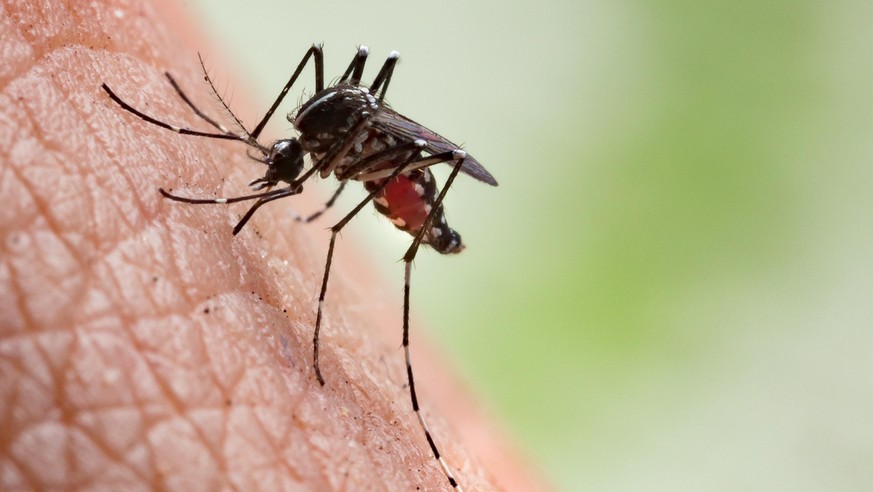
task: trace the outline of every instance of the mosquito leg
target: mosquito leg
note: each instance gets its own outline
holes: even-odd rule
[[[249,209],[236,225],[233,230],[233,235],[237,235],[260,206],[271,201],[281,198],[298,194],[302,189],[299,184],[293,183],[287,187],[262,193],[228,198],[200,199],[190,198],[174,195],[159,187],[159,192],[166,198],[175,201],[190,204],[227,204],[253,200],[257,200]]]
[[[364,68],[369,52],[369,47],[363,45],[358,48],[358,52],[340,79],[338,83],[345,83],[351,74],[351,80],[348,82],[353,85],[359,85],[362,76]]]
[[[405,270],[403,316],[403,337],[402,344],[404,349],[408,381],[412,406],[432,452],[442,468],[451,486],[457,490],[462,490],[454,476],[450,467],[439,451],[433,439],[426,421],[420,409],[415,389],[409,342],[409,319],[411,267],[423,237],[429,229],[435,215],[441,208],[442,201],[460,170],[466,155],[463,151],[456,151],[455,157],[457,161],[440,194],[432,205],[431,210],[409,249],[404,256]]]
[[[165,76],[178,95],[189,107],[195,114],[223,133],[227,134],[231,134],[230,130],[211,118],[194,105],[190,99],[181,88],[169,72],[165,72]]]
[[[417,152],[396,167],[386,180],[382,182],[362,201],[350,212],[342,219],[331,228],[331,234],[322,284],[319,296],[316,322],[313,339],[313,364],[317,379],[321,385],[325,384],[324,378],[322,377],[319,365],[319,338],[321,323],[323,315],[323,306],[326,293],[334,248],[337,235],[348,222],[366,205],[380,192],[385,188],[391,179],[402,173],[405,169],[407,165],[417,157]],[[424,141],[416,141],[413,145],[417,146],[421,151]]]
[[[313,44],[301,61],[289,80],[283,88],[272,105],[259,123],[251,133],[251,138],[257,139],[267,123],[274,113],[304,68],[310,58],[314,56],[315,64],[316,92],[321,92],[324,88],[323,50],[321,44]]]
[[[335,203],[336,200],[343,190],[347,183],[348,176],[353,176],[358,173],[358,169],[365,169],[369,166],[379,162],[389,161],[400,156],[412,152],[416,152],[413,157],[417,156],[420,151],[426,144],[424,141],[416,141],[387,149],[379,152],[357,162],[348,167],[338,179],[342,180],[340,185],[333,195],[323,208],[307,217],[298,216],[296,220],[306,223],[313,221],[320,216]],[[404,170],[408,170],[408,165],[407,163]],[[413,163],[418,161],[413,159]]]
[[[454,156],[453,160],[457,161],[451,173],[445,183],[442,191],[431,206],[432,207],[430,212],[422,225],[421,229],[414,238],[412,243],[403,258],[404,262],[409,263],[413,261],[424,236],[430,228],[435,216],[439,213],[444,198],[463,165],[467,153],[461,150],[456,150],[452,152]]]
[[[428,167],[437,164],[457,160],[457,154],[464,151],[456,150],[454,151],[448,151],[428,156],[421,157],[410,162],[406,165],[404,170],[407,171]],[[361,170],[362,174],[355,175],[349,174],[350,179],[354,179],[358,181],[370,181],[382,179],[392,173],[392,168],[369,172],[365,169]]]
[[[101,86],[111,99],[123,109],[133,114],[143,120],[147,122],[166,129],[180,134],[227,140],[238,140],[246,143],[250,143],[248,136],[229,133],[218,133],[202,132],[183,127],[174,126],[154,118],[134,108],[120,98],[107,86],[104,82]]]
[[[260,199],[252,205],[246,213],[235,226],[232,232],[234,236],[238,234],[257,210],[259,208],[263,205],[271,201],[297,194],[301,188],[293,189],[289,187],[267,193],[271,196],[266,196]]]
[[[289,187],[262,193],[226,198],[200,199],[184,197],[172,194],[161,188],[158,189],[162,196],[174,201],[191,204],[227,204],[259,199],[269,198],[276,195],[287,196],[285,193],[292,191],[296,192],[291,194],[296,194],[300,190],[294,190],[294,186]]]
[[[370,155],[367,157],[349,165],[343,169],[341,174],[336,177],[341,180],[346,180],[354,177],[358,174],[377,164],[405,158],[404,171],[407,171],[416,167],[419,161],[420,151],[426,147],[426,141],[420,139],[408,143],[397,145]],[[386,176],[392,174],[395,168],[388,168],[384,170]],[[412,151],[418,151],[414,154],[408,155]]]
[[[405,353],[407,373],[409,386],[413,409],[421,427],[425,433],[425,437],[432,453],[439,463],[451,486],[458,491],[462,490],[446,460],[440,453],[432,436],[427,423],[419,407],[415,390],[408,339],[409,299],[410,292],[411,262],[405,262],[404,300],[403,315],[404,319],[403,336],[403,345]]]
[[[380,102],[383,101],[395,67],[399,57],[399,52],[393,50],[389,55],[376,78],[374,80],[370,88],[371,93],[375,95]],[[380,87],[381,87],[381,95],[379,92]],[[384,81],[384,87],[382,87]]]
[[[305,217],[301,216],[297,216],[296,220],[300,222],[307,223],[311,222],[319,217],[330,208],[332,207],[342,192],[346,185],[348,181],[342,181],[336,190],[328,201],[324,205],[321,209]]]
[[[361,133],[369,124],[369,120],[370,116],[367,114],[363,114],[352,128],[347,132],[346,136],[334,144],[318,162],[313,167],[319,169],[321,177],[325,178],[330,175],[352,148]]]
[[[316,66],[315,68],[316,88],[320,93],[324,88],[323,52],[320,44],[314,44],[308,51],[272,105],[252,132],[243,134],[234,134],[199,110],[184,93],[169,73],[165,74],[176,91],[186,104],[199,116],[223,133],[202,132],[168,124],[143,113],[123,101],[104,83],[102,87],[107,93],[119,106],[146,121],[161,127],[181,134],[231,140],[240,140],[263,151],[267,150],[257,143],[257,139],[293,84],[297,79],[310,58],[314,57]],[[219,96],[220,101],[235,120],[245,132],[244,126],[226,104],[223,99]],[[207,73],[206,78],[216,95],[218,95]]]

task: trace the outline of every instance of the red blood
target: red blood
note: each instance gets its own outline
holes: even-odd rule
[[[382,191],[382,196],[388,203],[389,217],[392,219],[402,219],[406,224],[403,228],[411,232],[417,232],[422,226],[427,216],[425,209],[425,202],[415,189],[415,183],[405,176],[401,175],[393,179]]]

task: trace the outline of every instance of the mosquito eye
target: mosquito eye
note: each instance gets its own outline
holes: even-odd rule
[[[283,157],[288,155],[290,151],[290,143],[286,140],[280,140],[273,145],[272,152],[274,157]]]

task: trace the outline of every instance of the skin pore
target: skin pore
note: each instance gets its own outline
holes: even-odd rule
[[[0,98],[0,386],[0,489],[81,488],[207,490],[443,490],[449,486],[425,442],[410,407],[400,343],[401,268],[385,283],[363,266],[352,240],[339,244],[326,303],[321,343],[324,388],[315,381],[311,365],[311,341],[316,299],[328,236],[324,229],[341,215],[324,216],[318,226],[297,224],[288,213],[316,210],[327,196],[310,183],[303,195],[264,206],[237,238],[229,233],[247,205],[188,206],[161,199],[158,186],[194,196],[232,196],[248,192],[244,184],[263,171],[247,158],[242,144],[181,136],[146,123],[119,109],[99,87],[104,82],[133,106],[172,123],[207,129],[174,94],[162,73],[168,69],[200,107],[214,109],[196,61],[198,38],[169,2],[132,6],[120,3],[24,1],[5,3],[1,17],[3,60]],[[420,321],[413,317],[412,335],[417,388],[435,439],[466,490],[538,490],[543,484],[520,460],[427,345]],[[240,115],[257,114],[239,94],[232,103]]]

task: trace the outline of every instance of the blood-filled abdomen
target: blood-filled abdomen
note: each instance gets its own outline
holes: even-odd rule
[[[432,173],[425,168],[405,172],[391,179],[389,183],[373,197],[373,201],[377,210],[384,215],[399,229],[405,231],[414,236],[421,230],[428,215],[439,193]],[[439,252],[447,254],[460,252],[464,248],[459,234],[447,225],[442,206],[440,206],[434,216],[429,228],[424,234],[422,242],[429,245]],[[365,182],[366,189],[371,192],[384,182],[383,180]]]

